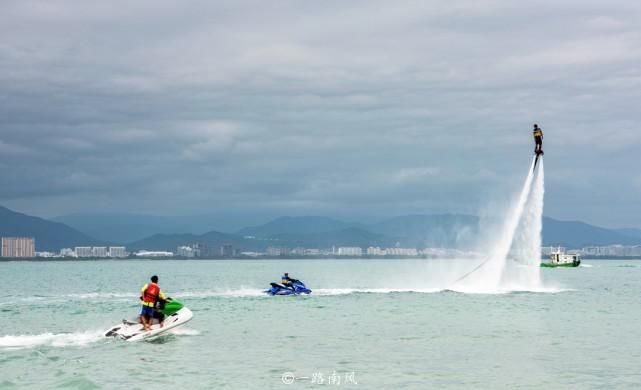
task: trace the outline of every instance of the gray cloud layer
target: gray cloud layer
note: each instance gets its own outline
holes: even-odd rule
[[[546,132],[546,213],[555,217],[581,219],[610,226],[641,226],[641,174],[638,169],[641,69],[641,2],[560,0],[515,3],[510,1],[356,2],[243,1],[217,2],[150,1],[97,3],[81,1],[4,1],[0,8],[0,203],[46,216],[79,211],[127,211],[163,214],[265,210],[286,214],[383,215],[419,212],[476,212],[487,201],[516,189],[526,172],[532,148],[530,126],[538,121]]]

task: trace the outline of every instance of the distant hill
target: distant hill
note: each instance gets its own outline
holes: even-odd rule
[[[268,237],[273,237],[279,235],[306,235],[341,230],[356,226],[356,224],[349,223],[326,217],[315,216],[295,217],[286,217],[281,217],[259,226],[249,227],[241,229],[237,234],[245,236]]]
[[[455,215],[445,214],[443,215],[410,215],[391,218],[372,225],[368,225],[366,229],[383,235],[396,237],[402,241],[406,246],[415,247],[465,247],[469,246],[474,242],[474,238],[478,233],[478,227],[479,221],[478,217],[466,215]]]
[[[375,233],[359,228],[351,227],[349,228],[318,233],[309,233],[299,234],[295,233],[279,234],[271,236],[272,241],[269,244],[273,246],[280,245],[292,248],[296,247],[315,248],[330,248],[333,246],[355,246],[365,248],[371,246],[378,246],[389,247],[393,246],[397,243],[397,239],[380,234]]]
[[[141,250],[162,251],[168,251],[175,252],[177,247],[191,244],[192,243],[198,242],[200,236],[192,234],[156,234],[143,239],[128,243],[126,248],[131,251]]]
[[[80,213],[65,215],[53,218],[54,221],[64,223],[91,236],[105,241],[120,242],[124,243],[143,239],[156,234],[188,233],[198,235],[211,231],[235,232],[244,227],[269,220],[274,215],[238,214],[229,214],[225,213],[184,216],[158,216],[137,214],[115,213]]]
[[[275,239],[283,244],[288,243],[298,246],[330,247],[334,245],[391,246],[397,244],[413,247],[436,246],[452,246],[468,244],[470,236],[476,233],[478,224],[478,218],[464,215],[410,215],[387,219],[374,224],[362,224],[346,222],[330,218],[317,216],[301,217],[282,217],[269,222],[263,225],[241,229],[238,234],[246,236]]]
[[[134,251],[139,249],[173,251],[179,246],[195,243],[205,244],[214,253],[219,253],[221,245],[231,244],[234,248],[250,251],[263,251],[270,246],[320,248],[329,248],[333,246],[376,246],[387,247],[399,245],[403,247],[449,247],[464,248],[472,246],[479,235],[479,220],[476,216],[443,214],[439,215],[410,215],[391,218],[372,224],[359,224],[321,216],[298,217],[280,217],[262,225],[243,228],[234,233],[223,233],[211,228],[205,232],[198,231],[215,222],[203,215],[200,225],[191,223],[201,217],[177,217],[159,217],[123,215],[100,215],[101,224],[87,223],[83,217],[63,217],[74,221],[76,226],[99,227],[101,232],[121,239],[109,241],[127,245],[128,249]],[[96,239],[65,224],[19,213],[0,206],[0,236],[32,236],[36,238],[37,250],[57,251],[63,247],[109,245],[107,240]],[[559,245],[577,249],[587,245],[641,245],[641,231],[637,229],[607,229],[576,221],[562,221],[546,217],[543,221],[543,245]],[[153,233],[140,237],[145,231]]]
[[[213,231],[201,235],[191,234],[157,234],[144,239],[128,243],[127,248],[132,251],[144,249],[149,250],[175,252],[177,247],[197,243],[205,245],[210,254],[220,254],[220,247],[224,245],[232,245],[235,249],[250,250],[263,250],[271,243],[259,240],[246,239],[241,236]]]
[[[396,243],[406,247],[451,247],[464,248],[473,246],[479,234],[479,218],[475,216],[443,214],[444,215],[409,215],[390,218],[374,224],[360,225],[323,217],[287,217],[279,218],[264,225],[241,229],[239,233],[273,240],[280,245],[285,246],[325,247],[333,245],[390,246]],[[634,245],[641,244],[641,238],[623,234],[617,231],[603,228],[576,221],[562,221],[546,217],[543,221],[543,245],[559,244],[573,248],[579,248],[588,245],[609,245],[613,244]]]
[[[614,229],[616,232],[629,237],[641,238],[641,229],[631,228],[622,228],[620,229]]]
[[[330,248],[334,246],[358,246],[362,247],[375,246],[394,246],[398,240],[357,228],[348,228],[329,232],[300,234],[294,233],[286,233],[273,235],[268,238],[248,238],[238,235],[215,232],[209,232],[202,235],[186,234],[157,234],[150,237],[127,244],[129,250],[138,250],[142,249],[164,251],[176,251],[177,247],[194,243],[205,244],[211,254],[219,254],[221,245],[231,245],[235,248],[247,251],[265,251],[267,247],[281,247]]]
[[[66,215],[54,218],[55,221],[61,222],[100,239],[118,242],[126,242],[138,240],[155,234],[192,233],[201,233],[208,230],[207,227],[200,231],[201,226],[181,220],[179,217],[175,218],[170,217],[124,214],[83,214]]]
[[[633,237],[622,234],[618,231],[598,227],[578,221],[561,221],[546,217],[543,220],[543,245],[554,245],[559,244],[571,248],[579,248],[589,245],[610,245],[614,244],[629,245],[634,245],[641,244],[641,237]]]
[[[4,207],[0,206],[0,236],[6,237],[11,236],[27,236],[36,238],[36,251],[58,251],[62,248],[66,247],[107,245],[104,241],[100,241],[76,230],[62,223],[54,222],[37,217],[31,216],[13,211]]]

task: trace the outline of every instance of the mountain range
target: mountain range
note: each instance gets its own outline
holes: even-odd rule
[[[156,234],[163,234],[186,233],[199,235],[210,231],[235,232],[247,226],[260,224],[277,216],[269,214],[241,214],[237,213],[231,214],[208,214],[189,216],[161,216],[138,214],[112,213],[77,213],[54,217],[53,221],[66,224],[99,240],[124,243],[141,240]]]
[[[615,231],[619,233],[630,237],[641,238],[641,229],[629,228],[624,228],[620,229],[615,229]]]
[[[38,251],[57,251],[64,247],[87,246],[94,246],[108,243],[93,238],[65,224],[51,221],[42,218],[31,216],[13,211],[7,208],[0,206],[0,236],[4,237],[13,236],[24,236],[35,237],[36,241],[36,247]]]
[[[0,236],[32,236],[36,238],[37,250],[56,251],[63,247],[107,245],[122,244],[133,250],[141,249],[175,251],[177,246],[195,243],[203,244],[215,253],[220,246],[228,244],[249,251],[264,251],[268,246],[319,248],[328,248],[332,246],[367,246],[439,247],[471,248],[484,233],[478,217],[467,215],[410,215],[383,219],[373,223],[351,222],[320,216],[292,217],[279,217],[266,223],[240,228],[234,231],[223,232],[211,230],[210,226],[222,226],[223,222],[219,220],[209,221],[205,216],[189,217],[162,217],[144,216],[137,221],[136,216],[127,214],[78,214],[56,218],[52,221],[16,212],[0,206]],[[622,229],[607,229],[576,221],[562,221],[546,217],[543,220],[543,244],[578,248],[588,245],[641,245],[641,230],[632,228]]]

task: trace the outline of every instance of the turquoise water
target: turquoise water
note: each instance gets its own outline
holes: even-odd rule
[[[542,269],[545,288],[537,292],[463,293],[443,289],[471,263],[462,261],[408,260],[265,260],[261,261],[121,261],[0,263],[0,388],[139,389],[147,388],[226,389],[362,388],[367,389],[415,388],[517,388],[638,389],[641,385],[641,282],[641,261],[587,261],[587,266],[574,269]],[[154,272],[159,275],[161,288],[193,310],[195,319],[174,333],[151,342],[130,343],[101,337],[101,333],[116,322],[136,315],[138,290]],[[305,297],[267,297],[259,292],[286,271],[306,282],[315,292]],[[285,372],[300,378],[292,384],[282,383]]]

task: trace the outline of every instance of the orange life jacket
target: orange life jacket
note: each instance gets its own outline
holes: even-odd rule
[[[150,283],[144,292],[143,298],[143,302],[154,303],[155,303],[160,291],[159,287],[158,285],[154,283]]]

